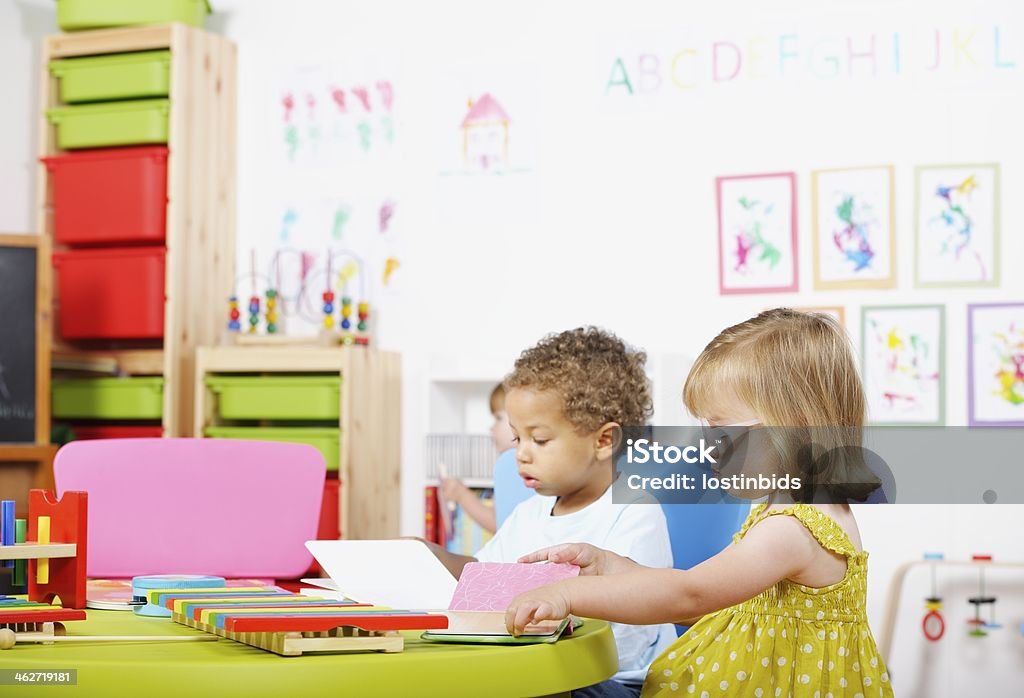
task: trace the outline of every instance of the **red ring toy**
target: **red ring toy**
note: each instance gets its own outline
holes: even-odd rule
[[[943,636],[945,629],[945,625],[943,617],[938,611],[932,610],[925,615],[922,622],[922,629],[926,638],[931,641],[938,641]],[[934,627],[937,623],[937,629]]]

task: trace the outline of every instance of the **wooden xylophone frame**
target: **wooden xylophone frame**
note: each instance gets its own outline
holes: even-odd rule
[[[0,604],[0,628],[8,628],[17,633],[29,632],[50,635],[65,635],[64,621],[86,620],[86,611],[73,609],[65,609],[58,607],[45,607],[41,608],[29,606],[17,610],[5,609]],[[29,604],[32,602],[23,602]]]
[[[172,619],[178,623],[283,656],[300,656],[306,653],[322,652],[381,651],[387,653],[403,652],[405,639],[396,631],[372,631],[350,626],[342,626],[326,631],[304,632],[240,632],[230,631],[191,619],[184,614],[174,613]]]
[[[7,628],[17,633],[37,633],[41,635],[54,636],[59,636],[67,634],[63,625],[63,623],[48,621],[46,622],[23,622],[19,623],[7,622],[0,623],[0,628]]]

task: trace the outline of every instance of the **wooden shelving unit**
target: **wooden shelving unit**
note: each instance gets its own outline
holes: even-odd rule
[[[52,464],[58,447],[45,444],[0,444],[0,489],[3,493],[3,499],[13,499],[16,503],[16,511],[23,516],[28,510],[29,490],[34,489],[54,489]]]
[[[202,436],[206,428],[223,424],[218,408],[218,398],[206,385],[206,376],[213,374],[279,375],[284,374],[336,374],[341,376],[340,407],[339,519],[343,537],[357,539],[393,538],[400,534],[401,367],[399,354],[359,347],[278,346],[200,347],[196,356],[194,421],[192,430],[196,436]]]
[[[70,33],[47,37],[43,42],[39,141],[39,156],[60,155],[55,130],[46,117],[46,110],[61,105],[57,81],[47,70],[51,59],[162,49],[171,51],[167,220],[166,233],[165,329],[162,342],[68,344],[61,341],[55,325],[54,358],[130,375],[162,375],[165,379],[162,425],[166,436],[191,436],[195,349],[202,344],[217,344],[223,331],[226,302],[233,286],[235,246],[236,47],[225,38],[179,24]],[[37,229],[53,239],[53,193],[48,170],[40,163],[37,180]],[[60,298],[54,290],[55,321],[59,313]]]

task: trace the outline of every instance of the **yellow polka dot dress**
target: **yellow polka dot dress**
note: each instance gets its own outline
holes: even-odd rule
[[[869,629],[866,616],[867,553],[855,549],[846,533],[836,522],[813,505],[798,504],[783,510],[765,511],[765,505],[755,506],[734,540],[739,541],[753,525],[771,515],[791,515],[801,521],[823,547],[848,558],[847,575],[840,581],[827,587],[811,588],[784,580],[747,601],[704,617],[653,663],[644,685],[642,697],[677,695],[710,698],[716,696],[752,696],[756,698],[864,698],[894,695],[886,668]]]

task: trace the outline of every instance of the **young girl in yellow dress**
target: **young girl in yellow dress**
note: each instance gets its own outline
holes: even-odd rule
[[[749,498],[767,497],[767,503],[755,506],[729,548],[689,570],[651,569],[585,543],[556,546],[525,556],[521,561],[571,562],[580,566],[582,575],[517,596],[507,611],[506,622],[514,634],[533,621],[563,618],[571,614],[633,624],[675,622],[693,626],[651,665],[643,689],[643,697],[669,695],[834,698],[892,696],[891,682],[866,620],[867,558],[848,499],[863,500],[879,483],[863,462],[852,459],[832,462],[823,485],[794,491],[748,492]],[[683,395],[688,409],[711,425],[756,425],[799,433],[824,450],[841,447],[860,436],[865,419],[865,398],[847,336],[830,318],[778,308],[724,330],[701,352],[686,382]],[[780,447],[777,474],[809,477],[806,460]]]

